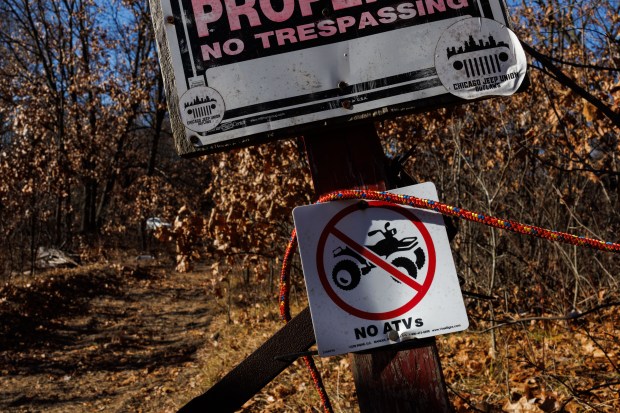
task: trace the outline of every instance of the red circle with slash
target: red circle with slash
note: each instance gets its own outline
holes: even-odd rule
[[[366,247],[358,243],[335,227],[341,220],[352,213],[360,210],[359,204],[355,204],[341,210],[329,221],[322,232],[318,242],[316,259],[319,278],[324,289],[333,302],[346,312],[360,318],[371,320],[381,320],[394,318],[402,315],[415,307],[423,298],[430,288],[435,274],[436,264],[436,253],[432,238],[428,230],[424,225],[409,208],[400,207],[393,204],[381,201],[369,201],[367,208],[381,208],[393,211],[401,215],[415,226],[423,238],[428,254],[428,267],[425,279],[421,284],[401,271],[386,260],[371,251]],[[354,307],[344,301],[334,290],[329,281],[325,270],[324,253],[327,240],[330,235],[335,237],[376,266],[415,291],[411,299],[399,307],[389,311],[379,312],[369,312]]]

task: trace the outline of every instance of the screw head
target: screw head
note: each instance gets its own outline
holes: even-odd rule
[[[322,15],[325,17],[329,17],[331,14],[331,10],[329,8],[326,8],[322,9]]]
[[[352,103],[349,99],[345,99],[340,102],[341,103],[341,107],[345,109],[352,109]]]
[[[390,330],[388,333],[388,339],[391,341],[398,341],[400,337],[397,331],[393,330]]]
[[[175,22],[175,20],[174,16],[170,15],[165,18],[166,23],[170,24],[174,24]]]
[[[341,81],[337,83],[339,84],[337,85],[340,90],[344,90],[348,85],[345,81]]]

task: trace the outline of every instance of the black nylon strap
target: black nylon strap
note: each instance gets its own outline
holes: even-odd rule
[[[295,353],[304,352],[314,344],[315,340],[309,308],[307,307],[295,317],[253,353],[225,376],[205,393],[193,399],[180,409],[178,413],[222,413],[233,412],[241,408],[244,403],[250,399],[294,361],[294,359],[275,359],[279,356]]]

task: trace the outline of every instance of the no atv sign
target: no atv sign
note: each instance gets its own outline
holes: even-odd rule
[[[382,346],[408,339],[432,336],[467,329],[468,322],[442,217],[437,213],[372,200],[361,205],[359,201],[345,201],[300,207],[293,211],[315,333],[320,356],[332,355]],[[438,199],[434,185],[427,183],[401,189],[394,192],[431,199]]]

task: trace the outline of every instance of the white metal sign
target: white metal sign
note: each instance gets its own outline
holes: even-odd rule
[[[439,106],[461,101],[454,88],[448,88],[438,75],[445,68],[435,67],[437,45],[444,32],[461,20],[480,17],[495,20],[505,29],[507,21],[503,0],[150,0],[177,148],[182,155],[212,152],[288,135],[317,125],[334,124]]]
[[[439,213],[374,201],[361,204],[357,201],[341,201],[295,208],[293,212],[314,328],[320,355],[326,356],[382,346],[409,339],[426,337],[467,329],[468,321],[442,217]],[[438,199],[433,183],[426,183],[397,190],[393,192],[433,199]]]

